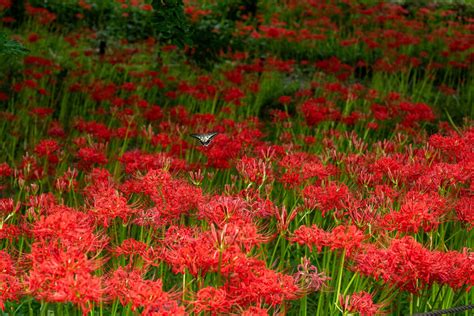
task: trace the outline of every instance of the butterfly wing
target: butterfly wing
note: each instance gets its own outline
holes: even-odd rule
[[[199,140],[203,146],[208,146],[212,140],[218,133],[217,132],[213,132],[211,133],[193,134],[189,135]]]

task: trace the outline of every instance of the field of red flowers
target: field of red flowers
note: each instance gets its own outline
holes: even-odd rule
[[[407,315],[474,304],[474,124],[474,10],[473,6],[418,2],[320,0],[130,1],[73,0],[0,0],[0,269],[0,307],[5,315]],[[204,145],[190,134],[218,133]]]

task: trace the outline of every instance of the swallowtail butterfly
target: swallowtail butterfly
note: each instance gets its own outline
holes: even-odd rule
[[[189,135],[199,140],[203,146],[208,146],[212,140],[218,133],[216,132],[211,132],[211,133],[193,134]]]

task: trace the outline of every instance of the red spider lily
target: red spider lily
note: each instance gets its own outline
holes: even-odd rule
[[[345,184],[339,184],[331,182],[326,186],[321,186],[311,185],[307,186],[303,189],[302,193],[305,203],[305,207],[312,209],[320,209],[324,218],[326,213],[332,210],[338,210],[343,209],[352,198],[352,196],[349,190]]]
[[[163,260],[171,266],[174,273],[184,273],[186,268],[192,276],[205,276],[208,271],[217,271],[219,263],[219,254],[218,250],[215,246],[210,233],[203,233],[196,229],[192,229],[184,227],[180,228],[172,225],[167,231],[163,243],[162,254]],[[224,251],[220,260],[226,261],[228,256]]]
[[[19,226],[4,223],[0,225],[0,240],[3,239],[7,239],[11,242],[18,239],[22,234],[22,230]]]
[[[31,6],[28,2],[25,6],[26,12],[29,15],[37,19],[40,24],[46,25],[52,23],[55,19],[56,21],[56,15],[53,13],[44,8],[38,8]]]
[[[270,164],[261,159],[252,158],[250,157],[244,156],[237,162],[236,166],[237,170],[244,179],[244,181],[249,183],[253,183],[259,186],[266,182],[272,182],[273,178],[273,171]]]
[[[461,197],[456,204],[455,208],[457,216],[459,219],[461,221],[469,223],[471,226],[468,228],[471,229],[474,224],[474,214],[473,210],[474,202],[474,197],[470,196],[465,196],[467,197]]]
[[[310,126],[314,126],[323,121],[329,120],[333,117],[334,111],[329,108],[326,104],[326,100],[323,98],[319,98],[317,99],[311,99],[304,102],[301,107],[301,112],[302,112],[306,122]]]
[[[52,114],[54,111],[53,109],[44,107],[35,107],[37,108],[30,109],[30,113],[39,118],[44,118]]]
[[[3,312],[5,309],[5,302],[18,300],[23,293],[24,290],[19,280],[17,270],[15,266],[14,262],[11,257],[6,251],[0,250],[0,282],[2,289],[0,296],[0,308]]]
[[[236,87],[232,87],[230,88],[225,90],[224,93],[224,101],[228,103],[232,103],[231,102],[238,106],[241,105],[241,99],[245,97],[245,93],[240,89]]]
[[[243,81],[243,74],[241,69],[239,68],[237,68],[230,71],[224,73],[224,76],[232,83],[236,85],[241,85]]]
[[[12,4],[11,0],[2,0],[0,3],[0,11],[2,11],[6,10],[10,8]]]
[[[278,208],[275,209],[276,211],[274,215],[276,219],[278,232],[281,234],[285,234],[288,232],[288,228],[290,224],[294,219],[298,213],[299,209],[297,208],[294,209],[289,212],[287,210],[285,205],[284,204],[281,208],[281,212]]]
[[[317,267],[311,264],[310,260],[304,257],[301,264],[299,264],[297,268],[298,270],[294,275],[295,282],[299,285],[302,290],[306,292],[315,292],[319,290],[327,284],[324,283],[332,278],[326,276],[323,272],[318,272]]]
[[[97,82],[90,88],[92,89],[91,93],[91,97],[94,101],[98,102],[109,101],[114,97],[117,91],[117,89],[116,85],[112,83],[106,85],[102,83],[98,82]]]
[[[96,148],[90,147],[82,147],[84,148],[80,148],[77,154],[77,158],[79,159],[79,163],[78,165],[79,169],[86,170],[90,170],[94,164],[102,165],[107,164],[108,160],[103,152]]]
[[[221,169],[226,169],[230,168],[233,161],[237,157],[240,152],[242,148],[242,144],[239,140],[231,138],[225,134],[218,134],[213,140],[210,146],[206,147],[202,146],[198,148],[208,157],[207,166],[216,168]]]
[[[120,246],[117,246],[112,249],[111,248],[111,252],[114,256],[118,256],[122,255],[128,257],[130,266],[133,266],[133,261],[134,263],[133,257],[136,256],[141,257],[146,256],[148,247],[147,244],[136,240],[132,238],[124,240]]]
[[[172,171],[185,170],[189,170],[188,165],[184,160],[173,157],[169,154],[163,153],[150,154],[138,151],[131,151],[123,154],[123,156],[118,159],[123,165],[127,174],[133,174],[137,172],[137,171],[146,172],[149,170],[168,170]]]
[[[152,105],[143,115],[143,117],[149,121],[157,121],[161,120],[164,116],[162,109],[157,105]]]
[[[381,314],[381,310],[382,304],[374,304],[373,300],[372,295],[364,291],[360,291],[362,292],[355,293],[350,296],[344,297],[340,295],[339,302],[344,312],[356,313],[360,313],[361,316],[373,316]]]
[[[252,214],[247,202],[241,198],[226,196],[214,196],[208,200],[202,201],[198,208],[198,218],[207,220],[221,226],[225,223],[234,222],[238,223],[245,222],[251,222],[253,214]]]
[[[48,192],[50,193],[43,193],[34,195],[34,194],[30,195],[29,200],[25,205],[31,208],[36,208],[41,214],[45,214],[50,212],[50,210],[54,210],[54,207],[58,205],[57,201],[55,197],[52,193]],[[34,190],[33,193],[37,193]],[[33,185],[32,188],[34,189]]]
[[[87,122],[80,119],[75,123],[75,127],[78,131],[85,132],[92,135],[100,140],[108,141],[111,137],[112,136],[112,132],[108,129],[106,125],[93,121]]]
[[[435,251],[431,252],[418,243],[411,237],[406,236],[400,239],[393,239],[387,249],[380,249],[370,244],[365,244],[353,257],[356,264],[356,269],[363,274],[370,275],[377,279],[381,279],[402,289],[413,293],[417,293],[428,286],[435,282],[442,284],[447,284],[456,289],[465,286],[470,289],[473,285],[474,280],[472,277],[472,254],[466,251],[462,253],[453,251],[444,253],[445,252]]]
[[[25,155],[22,160],[15,173],[15,177],[20,178],[18,179],[29,180],[38,179],[42,178],[45,174],[43,169],[40,164],[35,158],[31,156]]]
[[[263,308],[252,306],[247,309],[243,311],[242,311],[241,315],[244,316],[268,316],[269,314],[268,310]]]
[[[327,232],[319,228],[315,224],[312,227],[300,226],[289,239],[292,242],[296,242],[301,245],[305,244],[311,247],[317,247],[318,252],[320,252],[323,246],[330,247],[331,250],[337,249],[341,249],[345,250],[347,255],[350,256],[361,248],[362,242],[367,238],[363,233],[353,225],[349,226],[339,225],[330,232]]]
[[[215,288],[210,286],[199,290],[196,295],[196,299],[192,302],[196,313],[207,311],[213,313],[228,313],[234,305],[234,302],[228,298],[228,294],[224,288]]]
[[[78,174],[78,173],[77,169],[73,169],[69,168],[68,169],[63,175],[56,178],[55,183],[55,188],[60,192],[68,192],[77,188],[78,184],[76,178]]]
[[[140,307],[144,307],[143,315],[155,315],[168,315],[166,314],[160,314],[159,311],[174,310],[179,311],[178,315],[183,315],[184,310],[176,305],[171,303],[170,295],[162,290],[162,280],[145,280],[143,277],[146,271],[133,269],[128,270],[120,267],[112,273],[106,282],[107,288],[107,294],[110,300],[114,300],[118,299],[123,306],[130,304],[133,311]]]
[[[1,163],[0,164],[0,177],[8,177],[12,175],[13,173],[13,171],[9,165],[5,162]]]
[[[47,139],[45,139],[40,141],[41,142],[36,145],[34,152],[40,157],[47,157],[49,162],[54,164],[58,162],[59,158],[57,157],[55,153],[61,149],[60,145],[56,142],[58,141]]]
[[[248,258],[241,255],[233,258],[228,264],[224,264],[221,270],[222,274],[228,277],[224,288],[228,291],[228,300],[239,306],[247,306],[251,304],[267,304],[271,306],[281,305],[287,300],[297,299],[300,290],[291,276],[285,275],[266,268],[264,262],[253,258]]]
[[[403,201],[399,211],[392,211],[384,216],[380,221],[380,223],[386,230],[397,230],[403,232],[412,232],[416,233],[420,228],[424,231],[430,231],[437,228],[440,222],[440,217],[447,212],[446,200],[440,197],[437,193],[423,194],[417,191],[409,191]]]
[[[63,138],[67,135],[66,134],[60,122],[54,121],[53,120],[50,124],[47,134],[49,135],[47,136],[54,137]]]
[[[164,221],[172,221],[180,218],[180,216],[189,213],[192,209],[197,209],[199,204],[202,200],[202,193],[200,188],[197,188],[182,180],[173,179],[169,173],[163,170],[151,170],[144,176],[137,179],[127,181],[121,188],[126,194],[139,193],[149,198],[153,203],[152,208],[142,211],[138,217],[137,221],[143,225],[156,225],[161,226]]]
[[[61,244],[68,247],[72,246],[85,251],[96,251],[104,248],[107,243],[107,238],[98,235],[94,233],[95,227],[92,218],[87,214],[73,210],[75,209],[57,205],[50,208],[46,217],[39,218],[33,225],[30,231],[37,240],[51,241],[52,240],[61,240]]]
[[[121,218],[124,223],[128,223],[131,218],[138,210],[132,208],[127,205],[127,200],[115,187],[107,170],[94,169],[91,174],[91,184],[85,188],[85,196],[89,209],[89,213],[101,226],[108,227],[113,219],[118,217]]]
[[[83,250],[74,246],[64,247],[58,245],[58,240],[49,242],[36,242],[31,245],[31,253],[27,256],[31,264],[26,280],[27,289],[36,299],[48,302],[61,303],[71,302],[81,307],[84,316],[92,309],[92,303],[102,301],[104,293],[103,282],[101,278],[93,275],[93,272],[101,266],[100,261],[88,259]]]

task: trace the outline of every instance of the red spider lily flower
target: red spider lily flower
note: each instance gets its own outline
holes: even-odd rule
[[[421,121],[431,121],[435,119],[435,117],[432,109],[429,105],[422,103],[416,103],[402,102],[398,105],[403,114],[403,118],[402,125],[406,127],[410,127],[415,126]]]
[[[326,100],[323,98],[319,98],[315,99],[313,98],[304,102],[301,107],[301,111],[307,124],[310,126],[314,126],[323,121],[331,119],[331,116],[333,112],[326,104]]]
[[[42,178],[45,174],[45,173],[40,163],[35,159],[36,158],[31,156],[25,155],[22,160],[16,172],[15,177],[20,179],[27,180],[38,179]]]
[[[210,233],[204,233],[196,229],[192,229],[184,227],[171,226],[167,231],[163,243],[162,254],[163,260],[171,266],[174,273],[184,273],[186,268],[191,275],[197,277],[206,275],[208,271],[217,271],[219,260],[219,252],[213,241]],[[225,252],[222,256],[227,256]],[[223,261],[228,260],[224,258]]]
[[[110,180],[100,181],[94,180],[94,182],[89,186],[85,188],[86,200],[89,207],[89,214],[95,218],[98,224],[104,227],[108,227],[114,218],[120,218],[125,224],[129,222],[134,214],[138,212],[138,210],[132,208],[127,205],[127,200],[113,185]],[[92,175],[96,175],[98,173],[93,171]]]
[[[56,239],[50,242],[34,242],[31,247],[31,253],[26,256],[32,264],[26,279],[27,290],[38,300],[43,300],[47,302],[62,303],[70,302],[81,307],[84,316],[92,309],[92,304],[97,303],[103,300],[104,290],[102,278],[93,275],[93,272],[103,264],[97,260],[93,260],[88,258],[83,249],[79,249],[73,246],[67,247],[61,247]]]
[[[468,196],[464,197],[461,197],[456,204],[455,208],[457,216],[459,220],[470,224],[469,230],[470,228],[471,230],[473,225],[474,227],[474,197],[472,196]]]
[[[287,121],[290,117],[290,116],[287,112],[280,110],[276,109],[272,109],[271,111],[270,109],[270,114],[272,117],[272,122],[274,123],[279,122],[283,122]]]
[[[28,42],[33,43],[37,42],[40,38],[40,36],[36,33],[33,32],[28,35]]]
[[[137,220],[143,225],[156,225],[159,227],[163,221],[172,221],[180,218],[182,214],[186,214],[192,210],[197,209],[203,198],[201,189],[194,186],[182,180],[173,179],[167,171],[161,170],[151,170],[144,176],[137,179],[127,181],[122,187],[127,194],[134,193],[142,194],[150,198],[153,203],[150,209],[147,209],[140,213]]]
[[[278,99],[279,103],[284,104],[282,105],[287,105],[291,103],[292,101],[292,100],[291,96],[289,96],[283,95],[285,96],[280,96]]]
[[[47,133],[49,137],[50,136],[53,137],[63,138],[67,135],[66,134],[60,122],[54,121],[52,122],[51,122]]]
[[[112,134],[112,133],[107,127],[105,124],[100,123],[93,121],[87,122],[80,119],[75,124],[75,128],[79,131],[88,133],[101,140],[107,141],[111,138]]]
[[[5,309],[5,301],[15,301],[20,298],[24,291],[22,286],[18,278],[16,268],[14,262],[8,253],[0,249],[0,283],[2,289],[0,295],[0,308],[3,312]]]
[[[318,272],[317,267],[311,264],[310,260],[304,257],[301,264],[299,264],[297,268],[298,270],[293,276],[296,282],[303,291],[307,293],[319,291],[323,287],[327,284],[324,283],[332,278],[326,276],[324,272]]]
[[[310,209],[320,209],[324,218],[326,213],[332,210],[339,210],[343,209],[352,198],[352,194],[350,192],[348,188],[345,184],[339,184],[331,182],[327,186],[323,186],[311,185],[307,186],[303,189],[302,193],[306,207]]]
[[[10,8],[12,4],[12,1],[10,0],[1,0],[0,3],[0,11],[4,11]],[[2,309],[3,311],[3,308]]]
[[[253,258],[249,258],[243,255],[234,255],[232,261],[222,267],[222,273],[226,276],[228,281],[225,285],[228,294],[229,300],[239,306],[243,306],[267,304],[274,307],[282,304],[288,300],[293,300],[299,298],[300,289],[291,276],[276,272],[265,267],[265,262]]]
[[[55,188],[60,192],[68,192],[76,189],[78,184],[76,178],[78,174],[78,173],[77,169],[74,169],[68,168],[68,170],[62,175],[56,178],[55,183]]]
[[[94,101],[99,102],[108,101],[112,100],[112,99],[116,93],[117,89],[116,85],[112,83],[110,84],[105,85],[101,83],[97,82],[92,86],[91,97]]]
[[[60,145],[54,140],[48,139],[44,139],[39,142],[36,146],[34,150],[36,154],[40,157],[47,157],[49,162],[54,164],[58,162],[59,158],[56,156],[56,152],[60,150]]]
[[[248,203],[244,200],[242,198],[226,196],[213,196],[207,201],[202,201],[198,208],[198,219],[205,219],[210,222],[220,225],[224,223],[235,222],[251,222],[253,214],[250,211]]]
[[[234,84],[240,86],[242,83],[244,78],[243,77],[242,69],[238,68],[237,68],[230,71],[224,73],[224,75],[227,79],[228,80]]]
[[[434,282],[441,284],[447,284],[454,289],[458,289],[463,287],[471,288],[474,283],[472,262],[473,258],[472,254],[466,250],[461,253],[453,251],[447,252],[435,251],[431,252],[418,243],[411,237],[406,236],[400,239],[393,239],[387,249],[381,249],[369,244],[365,244],[353,257],[357,270],[366,275],[370,275],[377,279],[382,279],[387,283],[395,285],[401,289],[414,293],[418,293]]]
[[[9,95],[7,93],[3,92],[0,91],[0,102],[4,102],[9,100]]]
[[[183,170],[188,170],[186,162],[181,159],[175,158],[169,154],[165,153],[161,153],[152,154],[144,153],[137,151],[130,151],[123,154],[123,156],[118,159],[123,165],[127,174],[133,174],[137,171],[147,172],[150,170],[168,170],[172,171]],[[165,139],[160,139],[163,141],[163,145],[166,144]]]
[[[194,307],[194,311],[197,313],[203,312],[220,313],[229,313],[229,312],[234,304],[228,297],[227,291],[223,288],[215,288],[210,286],[199,290],[196,295],[196,299],[192,303]]]
[[[80,148],[77,154],[77,159],[78,157],[79,161],[78,167],[83,170],[90,170],[94,164],[103,165],[107,164],[108,161],[104,153],[98,149],[90,147],[82,147],[84,148]]]
[[[144,308],[144,309],[141,315],[152,316],[185,316],[189,314],[186,311],[184,306],[179,306],[177,301],[171,300],[166,301],[156,304],[152,304]]]
[[[28,15],[33,17],[37,19],[40,24],[45,25],[51,24],[55,19],[56,21],[56,15],[48,10],[44,8],[41,8],[33,7],[28,2],[25,6],[26,12]]]
[[[115,248],[111,251],[117,255],[142,255],[146,252],[147,246],[148,245],[144,243],[131,238],[124,240],[120,246],[115,247]]]
[[[252,306],[247,309],[243,311],[242,311],[241,315],[244,316],[267,316],[269,315],[269,311],[266,309],[254,306]]]
[[[231,103],[231,102],[238,106],[241,105],[241,99],[245,97],[245,96],[244,92],[240,89],[236,87],[232,87],[230,88],[225,90],[224,93],[224,101],[227,103]]]
[[[355,293],[349,296],[345,297],[345,298],[341,295],[339,299],[339,302],[344,312],[356,313],[360,313],[361,316],[373,316],[381,314],[381,310],[382,304],[374,304],[373,300],[372,295],[364,291],[360,291],[362,292]]]
[[[53,193],[49,192],[47,193],[43,193],[34,195],[30,195],[28,202],[24,204],[31,208],[35,208],[39,210],[41,214],[49,213],[49,211],[54,209],[55,206],[57,206],[57,201]],[[32,192],[35,193],[35,191]]]
[[[226,169],[230,168],[233,161],[239,154],[242,148],[242,142],[237,139],[233,139],[225,134],[219,133],[213,140],[210,146],[200,146],[199,149],[201,151],[208,157],[207,166],[216,168],[221,169]]]
[[[30,231],[37,240],[51,241],[52,240],[61,240],[61,245],[69,247],[69,246],[86,251],[98,251],[104,248],[107,243],[107,238],[100,236],[95,233],[95,227],[94,222],[90,215],[80,212],[68,207],[59,205],[48,208],[48,216],[43,216],[35,221]]]
[[[143,277],[146,271],[133,269],[128,270],[120,267],[112,273],[106,283],[107,285],[107,295],[112,300],[119,300],[124,307],[130,304],[133,311],[140,307],[146,307],[142,314],[151,316],[154,310],[159,311],[167,307],[172,307],[170,295],[162,290],[162,280],[145,280]],[[182,315],[182,309],[176,308],[181,313]]]
[[[136,89],[136,87],[135,83],[131,82],[126,82],[122,84],[120,88],[125,91],[130,92],[134,92]]]
[[[253,183],[258,186],[262,185],[265,182],[273,182],[273,170],[270,164],[264,160],[250,157],[244,156],[237,161],[236,168],[239,173],[243,178],[246,183]]]
[[[10,166],[5,162],[1,163],[0,164],[0,177],[8,177],[12,175],[13,173],[13,172]]]
[[[0,216],[3,217],[7,216],[12,213],[17,211],[18,210],[20,206],[19,204],[15,205],[15,203],[13,199],[11,198],[0,198]]]
[[[367,237],[357,227],[352,225],[348,226],[340,225],[334,228],[331,232],[327,232],[319,228],[314,224],[312,227],[300,226],[292,235],[289,239],[292,242],[296,242],[301,245],[305,244],[310,247],[317,247],[318,252],[320,252],[323,246],[328,246],[332,250],[337,249],[341,249],[345,250],[347,255],[350,256],[361,248],[363,244],[362,243]]]
[[[39,56],[35,56],[29,55],[24,58],[24,61],[25,65],[30,65],[42,67],[51,67],[55,64],[54,63],[52,60]]]
[[[392,211],[381,218],[380,223],[384,228],[391,231],[396,230],[403,232],[412,232],[417,233],[420,228],[426,232],[437,228],[440,223],[440,217],[448,211],[446,200],[442,198],[436,193],[428,193],[424,194],[417,191],[409,191],[401,204],[402,204],[399,211]]]
[[[44,118],[50,115],[54,112],[54,110],[50,108],[40,107],[35,107],[37,108],[30,109],[30,113],[39,118]]]
[[[277,206],[269,199],[260,197],[260,192],[253,188],[248,188],[240,192],[240,196],[244,198],[248,205],[253,216],[254,217],[267,217],[272,216],[277,213]],[[267,197],[269,194],[266,187]],[[272,185],[267,188],[272,188]]]
[[[328,242],[328,233],[322,229],[319,228],[315,225],[311,226],[313,227],[301,226],[296,230],[295,230],[292,235],[289,239],[291,242],[295,242],[301,245],[306,245],[310,247],[316,247],[317,251],[321,252],[323,246],[327,246]]]
[[[154,122],[152,121],[157,121],[161,120],[164,116],[162,109],[157,105],[152,105],[143,115],[143,117],[149,121]]]
[[[172,118],[177,122],[185,125],[189,124],[189,114],[187,109],[182,105],[179,105],[172,108],[171,108],[169,112],[171,117]]]
[[[17,239],[21,236],[22,232],[22,231],[18,226],[4,223],[0,226],[0,240],[4,239],[8,239],[11,242]]]

